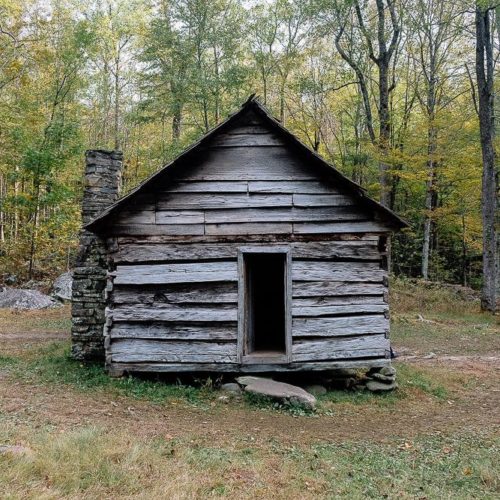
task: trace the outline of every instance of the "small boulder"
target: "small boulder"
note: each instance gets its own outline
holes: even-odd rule
[[[253,377],[254,381],[247,381],[245,391],[251,393],[269,397],[284,402],[289,402],[293,404],[299,404],[309,409],[314,409],[316,402],[316,398],[311,394],[299,387],[265,378]],[[239,379],[243,377],[239,377],[238,382],[241,383]]]
[[[253,382],[261,380],[271,380],[262,377],[250,376],[240,376],[236,378],[236,382],[240,385],[242,386],[246,386],[252,383]]]
[[[371,374],[371,378],[384,382],[389,383],[394,381],[395,380],[395,376],[393,375],[385,375],[379,372],[374,372],[376,373]]]
[[[369,391],[374,392],[380,392],[391,391],[397,388],[398,386],[396,382],[389,383],[385,383],[380,381],[374,380],[370,380],[366,382],[366,387]]]
[[[0,287],[0,308],[29,309],[41,309],[55,307],[60,304],[51,297],[37,290],[27,289],[20,289],[5,287]]]
[[[386,376],[395,376],[396,374],[396,370],[394,367],[390,366],[385,366],[381,368],[380,367],[379,373]]]
[[[58,277],[54,282],[52,288],[52,296],[61,301],[70,301],[72,297],[72,272],[65,272]]]
[[[220,386],[221,391],[223,391],[234,394],[238,394],[242,393],[240,385],[236,383],[225,383]]]

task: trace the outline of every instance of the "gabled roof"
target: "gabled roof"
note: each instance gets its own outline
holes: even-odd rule
[[[408,227],[407,223],[395,213],[368,196],[364,188],[344,175],[313,150],[301,141],[272,116],[268,109],[259,102],[253,93],[238,110],[208,132],[169,163],[148,178],[131,191],[104,210],[93,220],[83,227],[89,230],[96,230],[113,215],[117,213],[131,202],[141,193],[156,185],[160,178],[191,155],[199,151],[217,135],[227,130],[249,111],[253,111],[278,135],[286,142],[302,152],[306,158],[311,159],[314,167],[322,170],[332,176],[347,193],[352,195],[360,205],[372,210],[382,218],[387,224],[396,228]]]

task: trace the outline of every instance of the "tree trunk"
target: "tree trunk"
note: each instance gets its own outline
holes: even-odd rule
[[[119,129],[119,111],[120,113],[119,105],[120,83],[119,73],[120,67],[120,60],[119,55],[115,58],[115,70],[114,79],[115,91],[114,114],[114,150],[120,150]]]
[[[381,60],[379,66],[379,115],[380,127],[379,140],[380,158],[379,163],[380,185],[381,192],[380,197],[381,204],[389,208],[390,204],[391,194],[390,192],[391,186],[390,172],[389,171],[390,167],[387,162],[387,158],[390,150],[391,126],[390,121],[389,98],[388,71],[388,66],[384,60]]]
[[[494,75],[493,62],[493,49],[491,41],[490,14],[491,9],[483,8],[476,4],[475,20],[476,28],[476,71],[478,90],[480,135],[483,167],[482,180],[482,197],[481,201],[483,232],[483,284],[481,296],[481,309],[495,313],[496,303],[496,251],[495,212],[497,204],[497,195],[494,140],[494,102],[493,79]]]

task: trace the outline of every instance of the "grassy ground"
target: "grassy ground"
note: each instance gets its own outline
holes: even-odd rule
[[[213,388],[218,380],[179,380],[161,381],[133,378],[109,379],[100,366],[85,366],[69,359],[68,309],[23,313],[0,310],[0,444],[21,446],[17,453],[0,453],[0,498],[273,498],[496,498],[500,497],[499,468],[498,406],[500,393],[498,374],[499,327],[494,320],[477,312],[476,305],[439,295],[428,301],[428,292],[418,289],[407,297],[406,286],[396,288],[392,335],[395,348],[412,359],[397,362],[399,391],[382,397],[360,392],[331,391],[320,398],[317,412],[305,412],[299,408],[276,407],[262,400],[221,398],[221,393]],[[432,351],[437,357],[422,359]],[[458,359],[448,360],[446,355],[458,355]]]

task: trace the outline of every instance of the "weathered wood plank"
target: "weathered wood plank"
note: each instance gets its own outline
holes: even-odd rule
[[[325,281],[299,282],[295,281],[292,286],[293,297],[317,297],[340,296],[374,295],[381,296],[387,289],[383,284],[367,283],[355,283],[345,282]]]
[[[131,287],[115,286],[111,299],[113,304],[144,304],[149,305],[165,303],[181,304],[188,303],[237,303],[237,286],[236,282],[226,283],[211,282],[206,284],[198,283],[193,283],[185,285],[174,285],[147,287]]]
[[[126,284],[159,284],[182,283],[195,283],[225,281],[237,281],[237,262],[216,262],[214,263],[161,264],[155,265],[145,265],[117,266],[116,271],[112,274],[116,276],[114,281],[115,285]]]
[[[248,223],[218,224],[205,224],[205,234],[210,235],[230,235],[265,234],[290,234],[292,231],[292,223],[281,223],[278,222],[274,223]]]
[[[392,231],[389,227],[376,221],[362,221],[358,222],[338,222],[340,223],[330,222],[304,223],[293,223],[293,232],[296,234],[306,234],[329,233],[363,233],[367,232],[386,233]]]
[[[311,340],[294,342],[292,349],[292,357],[293,361],[303,361],[307,360],[311,361],[326,360],[338,358],[350,358],[373,357],[385,355],[385,351],[390,348],[389,340],[383,335],[370,335],[361,337],[318,340]]]
[[[339,190],[332,185],[328,183],[315,180],[309,181],[302,180],[293,181],[281,180],[273,181],[257,180],[257,181],[248,181],[248,191],[251,193],[271,193],[294,194],[341,194]]]
[[[250,125],[238,126],[231,129],[226,132],[227,135],[235,135],[258,134],[267,134],[272,133],[271,129],[263,124],[256,125]]]
[[[264,148],[225,148],[217,149],[215,154],[207,149],[205,158],[199,165],[195,165],[192,169],[185,169],[179,173],[178,179],[183,181],[190,180],[200,181],[205,180],[233,180],[237,181],[248,180],[316,180],[316,176],[305,166],[303,162],[284,147],[268,147]]]
[[[250,195],[246,193],[221,193],[217,194],[211,193],[194,193],[188,196],[183,193],[173,193],[169,194],[161,194],[157,204],[158,210],[199,209],[197,210],[212,209],[237,208],[281,207],[292,207],[292,195]]]
[[[195,322],[233,321],[237,321],[237,307],[226,304],[214,304],[203,307],[200,305],[190,307],[186,306],[182,307],[177,304],[155,304],[154,306],[142,305],[143,304],[135,305],[127,304],[127,305],[113,309],[112,316],[114,322],[122,322],[137,321],[135,322],[166,321]]]
[[[348,206],[352,206],[356,204],[353,198],[347,195],[329,194],[293,194],[293,205],[296,207],[327,207]]]
[[[252,234],[223,236],[215,235],[205,235],[201,236],[193,235],[186,236],[156,235],[110,235],[107,241],[116,241],[116,243],[121,245],[128,244],[145,244],[176,243],[180,244],[193,243],[228,243],[257,244],[261,243],[272,244],[286,244],[294,242],[309,242],[313,241],[317,242],[358,241],[364,241],[370,244],[377,242],[379,238],[378,234],[363,233],[353,234],[336,234],[326,233],[324,234],[307,235],[295,234]]]
[[[354,282],[382,282],[385,275],[387,275],[387,271],[381,269],[378,262],[336,262],[332,261],[328,262],[314,261],[299,261],[295,260],[292,265],[292,281],[321,281],[319,280]]]
[[[199,362],[232,363],[236,362],[236,342],[213,342],[191,341],[184,342],[178,341],[167,341],[128,339],[112,341],[110,349],[113,362]]]
[[[187,182],[176,182],[167,186],[163,193],[218,193],[222,194],[229,193],[247,193],[248,189],[248,182],[244,181],[189,181]]]
[[[304,306],[294,305],[292,308],[292,317],[305,317],[309,316],[314,317],[333,316],[337,316],[351,314],[357,314],[361,313],[366,314],[371,314],[384,313],[388,311],[387,304],[362,304],[340,305],[326,305]]]
[[[201,236],[205,234],[205,228],[203,224],[136,224],[113,224],[108,229],[108,234],[116,236],[189,236]]]
[[[138,207],[137,211],[128,210],[120,213],[116,220],[117,224],[155,224],[155,210],[144,210]]]
[[[294,338],[299,337],[328,337],[354,335],[372,334],[386,334],[389,330],[389,320],[382,315],[368,315],[366,316],[336,317],[337,318],[294,318],[292,324],[292,335]]]
[[[205,221],[205,215],[203,211],[196,211],[184,210],[178,211],[172,210],[156,211],[156,224],[203,224]]]
[[[185,324],[177,322],[173,324],[134,324],[120,323],[113,325],[110,331],[110,336],[112,340],[121,338],[136,339],[177,340],[204,340],[208,341],[217,340],[236,340],[237,336],[237,324],[221,323],[214,326],[212,324]]]
[[[244,134],[243,133],[237,134],[231,133],[233,134],[220,134],[210,143],[210,147],[255,147],[278,146],[284,146],[284,140],[272,133],[264,133],[252,134],[248,133]]]
[[[372,295],[330,296],[321,296],[302,298],[294,298],[293,303],[294,307],[307,307],[349,305],[387,305],[384,301],[384,297],[381,293],[380,295]]]
[[[125,262],[136,262],[182,260],[215,259],[236,259],[238,247],[242,247],[242,243],[221,243],[163,244],[152,242],[148,244],[120,243],[117,252],[113,253],[113,258],[116,263]],[[298,259],[304,258],[317,259],[346,259],[375,260],[380,259],[380,254],[375,241],[351,241],[305,242],[294,242],[285,244],[292,249],[293,258]],[[254,246],[264,245],[269,247],[269,243],[255,243]]]
[[[367,215],[362,213],[356,209],[349,209],[345,207],[339,207],[335,208],[287,208],[281,209],[275,208],[236,209],[205,211],[205,220],[207,224],[231,223],[273,222],[337,221],[361,221],[366,219]]]
[[[358,359],[325,361],[292,363],[284,364],[252,364],[242,365],[235,363],[218,364],[214,363],[112,363],[112,367],[118,371],[141,372],[213,372],[235,372],[235,371],[247,373],[272,372],[291,372],[314,371],[321,371],[344,368],[365,368],[390,366],[391,361],[383,356],[377,358],[357,360]]]

